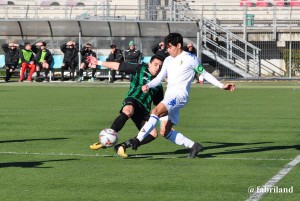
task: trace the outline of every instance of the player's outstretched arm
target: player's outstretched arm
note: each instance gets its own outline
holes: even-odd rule
[[[97,58],[92,56],[88,56],[87,58],[87,62],[88,62],[93,65],[100,65],[107,68],[114,70],[119,70],[120,63],[116,62],[109,62],[101,61],[97,60]]]
[[[212,84],[224,90],[228,90],[233,91],[235,90],[235,85],[232,83],[223,84],[216,79],[216,78],[206,71],[205,70],[201,64],[198,65],[198,66],[193,69],[199,74],[202,75],[204,79],[205,79]]]

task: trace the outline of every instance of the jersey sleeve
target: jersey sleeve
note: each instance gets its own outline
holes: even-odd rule
[[[125,74],[135,74],[137,70],[137,69],[141,67],[141,64],[133,63],[122,62],[119,67],[119,71],[121,72],[125,72]]]

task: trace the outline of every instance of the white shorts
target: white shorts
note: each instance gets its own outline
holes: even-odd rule
[[[163,98],[162,102],[166,107],[168,111],[168,120],[170,120],[174,125],[178,124],[179,120],[179,110],[185,106],[187,104],[188,100],[186,97],[170,96]]]

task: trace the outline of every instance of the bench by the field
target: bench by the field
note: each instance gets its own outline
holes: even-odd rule
[[[60,71],[63,61],[63,55],[53,55],[53,61],[51,65],[50,64],[51,72],[49,75],[52,81],[54,78],[61,77],[61,71]],[[96,78],[103,79],[110,79],[110,73],[109,69],[106,68],[98,65],[97,67]],[[5,77],[5,57],[4,55],[0,55],[0,70],[1,74],[0,77],[3,78]],[[86,78],[90,78],[92,73],[90,69],[88,69],[84,71],[84,77]],[[150,56],[143,56],[141,62],[144,63],[149,63],[149,62],[151,58]],[[98,60],[102,61],[106,61],[107,56],[98,56]],[[17,68],[14,73],[13,77],[19,77],[19,68]],[[115,77],[116,79],[120,79],[124,78],[122,74],[117,73]],[[69,71],[65,71],[65,76],[70,76],[70,72]],[[128,76],[124,77],[128,79]]]

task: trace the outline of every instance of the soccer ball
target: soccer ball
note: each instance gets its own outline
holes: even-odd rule
[[[118,136],[117,132],[112,129],[108,128],[107,129],[103,129],[99,134],[99,141],[103,146],[108,147],[114,146],[117,142],[118,140]]]

